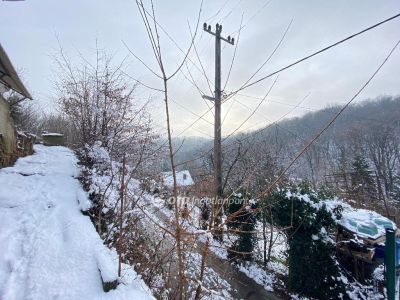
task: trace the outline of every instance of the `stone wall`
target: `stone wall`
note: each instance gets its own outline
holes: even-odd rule
[[[21,131],[16,131],[15,126],[10,114],[10,108],[9,103],[0,95],[0,168],[10,166],[15,162],[18,157],[29,155],[33,154],[33,145],[35,141],[36,137],[29,133]]]
[[[30,133],[23,131],[17,131],[17,157],[21,157],[33,154],[33,146],[36,141],[36,136]]]
[[[14,123],[10,115],[10,109],[9,104],[0,94],[0,168],[3,167],[8,166],[13,164],[17,157],[17,138]]]

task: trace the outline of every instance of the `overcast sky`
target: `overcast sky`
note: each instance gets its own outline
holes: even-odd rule
[[[152,86],[161,87],[161,83],[132,56],[122,42],[126,43],[134,53],[155,69],[156,65],[134,0],[105,1],[101,0],[28,0],[15,2],[0,2],[0,40],[40,109],[51,110],[57,109],[53,83],[54,75],[54,65],[53,56],[58,48],[57,37],[68,55],[73,59],[81,54],[91,60],[93,56],[97,38],[99,46],[114,56],[115,64],[128,57],[127,69],[130,75]],[[242,15],[244,27],[241,34],[231,74],[225,90],[229,92],[236,89],[251,76],[277,45],[289,23],[293,20],[286,37],[276,53],[255,78],[259,78],[293,61],[349,35],[400,12],[400,1],[343,0],[337,1],[317,1],[205,0],[201,14],[200,25],[205,21],[214,24],[220,21],[223,25],[223,35],[232,34],[236,39]],[[239,130],[249,130],[264,126],[284,116],[289,117],[299,116],[309,111],[348,101],[376,69],[400,37],[400,22],[399,18],[281,73],[269,96],[256,112]],[[160,23],[174,39],[181,49],[187,49],[190,43],[189,22],[194,29],[201,1],[155,1],[155,9]],[[170,84],[170,97],[180,105],[171,102],[171,110],[174,135],[178,135],[208,109],[197,90],[180,73]],[[244,91],[223,105],[223,135],[229,134],[249,116],[277,77],[273,77]],[[358,101],[383,95],[400,95],[400,52],[399,48],[375,79],[360,96]],[[208,77],[214,83],[214,39],[200,28],[196,40],[196,46]],[[165,114],[161,95],[141,87],[137,97],[144,99],[151,96],[150,110],[159,129],[165,127]],[[162,32],[161,39],[168,73],[172,72],[184,55]],[[209,122],[201,120],[193,125],[184,135],[213,136],[213,116],[210,111],[205,117]],[[209,94],[209,89],[205,78],[199,70],[199,63],[193,50],[190,57],[197,67],[189,63],[189,69],[202,91]],[[224,86],[235,47],[230,45],[223,45],[222,81]],[[299,108],[292,108],[308,95]]]

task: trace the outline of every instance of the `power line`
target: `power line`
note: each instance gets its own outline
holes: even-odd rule
[[[212,87],[211,89],[210,81],[205,71],[204,67],[202,63],[199,55],[197,49],[196,45],[194,43],[194,48],[196,56],[200,64],[201,69],[202,73],[204,76],[206,80],[210,93],[211,94],[213,94]],[[191,35],[192,35],[190,27],[189,28]]]
[[[319,109],[318,108],[305,106],[299,106],[296,104],[292,104],[276,100],[270,99],[269,98],[268,102],[274,103],[286,106],[293,107],[294,107],[311,111],[315,111]],[[254,99],[261,100],[262,98],[263,97],[254,96],[241,93],[237,93],[236,95],[248,98],[252,98]]]
[[[240,39],[241,32],[243,19],[243,13],[241,19],[240,27],[238,35],[236,44],[234,50],[234,51],[231,62],[227,77],[223,88],[222,89],[222,90],[226,90],[225,89],[229,80],[230,76],[232,70],[236,55],[237,49]]]
[[[191,73],[187,64],[187,62],[185,62],[185,66],[189,75],[191,79],[190,79],[186,76],[182,70],[181,71],[182,74],[185,78],[187,80],[194,86],[199,93],[200,95],[200,97],[209,109],[211,109],[209,104],[202,96],[205,94],[196,83],[195,79],[193,78],[192,73]]]
[[[242,90],[257,83],[270,77],[281,72],[310,58],[338,45],[359,35],[375,28],[381,25],[399,17],[400,13],[380,22],[373,25],[359,32],[339,41],[314,53],[296,61],[296,62],[290,64],[256,81],[243,86],[237,90],[232,92],[225,97],[224,102],[225,102]],[[199,118],[192,123],[192,125],[187,128],[178,135],[180,135],[187,131],[189,128],[199,121]],[[204,115],[209,112],[213,108],[209,108]]]
[[[212,125],[214,124],[212,122],[208,120],[196,113],[192,111],[183,105],[176,101],[171,98],[170,100],[177,105],[186,111],[206,122]]]
[[[242,86],[239,90],[241,89],[253,79],[261,70],[270,60],[277,51],[282,44],[293,22],[293,18],[289,23],[284,32],[281,38],[274,49],[268,57],[261,65],[250,77]]]
[[[240,29],[244,29],[258,14],[262,12],[262,10],[272,2],[271,0],[267,1],[265,1],[265,3],[259,8],[255,11],[255,12]],[[229,35],[232,35],[238,32],[238,30],[234,31]]]
[[[302,103],[310,96],[309,92],[300,102],[289,111],[283,115],[278,119],[274,121],[269,120],[266,116],[262,115],[265,118],[270,122],[266,127],[262,128],[252,134],[255,135],[267,129],[273,125],[274,125],[282,130],[286,131],[298,140],[307,143],[308,141],[303,137],[299,135],[299,133],[293,131],[279,124],[280,121],[284,118],[290,114]],[[237,100],[234,100],[237,102],[250,110],[252,110],[252,108],[241,102]],[[246,131],[264,122],[260,122],[258,123],[253,125],[245,129],[245,131]],[[316,146],[322,149],[326,150],[326,147],[317,144]],[[246,137],[241,140],[242,141],[243,141],[248,138]]]
[[[256,71],[244,84],[245,84],[251,80],[265,65],[272,57],[274,55],[281,45],[291,25],[293,20],[291,20],[291,21],[287,27],[278,43],[275,47],[274,49],[269,56],[263,63]],[[232,135],[235,132],[252,116],[249,116],[249,118],[245,120],[245,122],[240,125],[234,132],[228,135],[225,139]],[[265,96],[262,100],[262,103],[265,99]],[[242,31],[239,31],[239,35],[240,37],[240,32]],[[235,54],[236,52],[236,47],[235,49]],[[231,67],[232,69],[232,65],[231,63]],[[225,99],[225,101],[227,100],[229,99]],[[232,108],[232,107],[233,106],[229,107]],[[242,20],[243,22],[243,17]],[[231,70],[230,68],[230,70],[229,73]],[[222,127],[222,122],[221,125]]]
[[[150,86],[135,78],[130,75],[124,71],[122,70],[119,71],[129,78],[133,80],[144,87],[149,88],[147,89],[153,90],[159,92],[164,92],[164,90]]]
[[[260,115],[266,119],[269,123],[264,125],[264,126],[268,125],[276,124],[282,120],[284,118],[290,114],[296,109],[300,107],[301,103],[303,103],[310,95],[310,93],[309,93],[301,99],[301,101],[294,105],[292,105],[292,109],[287,112],[276,120],[274,121],[269,120],[269,118],[264,115],[259,113]],[[252,110],[253,109],[249,106],[241,102],[236,99],[235,101],[242,105],[250,110]],[[245,129],[246,131],[262,123],[266,123],[264,122],[260,122],[258,123],[253,125]],[[258,131],[262,131],[266,128],[263,128]],[[267,101],[270,102],[271,102],[271,100]]]
[[[227,96],[229,98],[238,93],[239,91],[244,89],[259,82],[268,78],[297,64],[304,61],[329,49],[340,44],[357,36],[379,26],[383,24],[399,17],[400,13],[399,14],[375,24],[359,32],[339,41],[335,43],[301,59],[291,64],[272,73],[252,83],[248,84],[244,86],[243,87]],[[195,124],[200,119],[196,119],[191,125],[181,132],[178,136],[182,135],[185,132]],[[201,116],[203,116],[208,113],[211,109],[209,109]]]
[[[185,133],[185,132],[191,128],[208,113],[214,108],[214,105],[210,105],[212,106],[208,109],[193,122],[177,135],[176,137],[178,137]]]
[[[295,163],[307,150],[310,147],[317,141],[320,137],[339,117],[349,106],[361,93],[370,83],[375,77],[386,63],[397,48],[400,43],[400,39],[394,46],[384,60],[369,78],[362,86],[354,95],[341,109],[318,133],[291,161],[275,180],[261,193],[255,198],[263,197],[267,194],[276,186],[286,173]],[[244,210],[243,208],[238,211],[230,215],[220,226],[222,226],[234,218]],[[277,202],[270,204],[271,206],[277,203]]]
[[[313,57],[326,51],[336,46],[356,37],[377,27],[397,18],[400,17],[400,13],[373,25],[366,28],[356,33],[349,36],[330,45],[309,55],[294,62],[265,76],[253,82],[246,84],[236,91],[232,93],[235,94],[240,91],[243,90],[260,82],[285,70]],[[229,94],[228,97],[230,96]]]
[[[296,108],[296,106],[290,110],[281,116],[281,117],[274,121],[272,121],[264,127],[241,139],[238,141],[241,143],[251,138],[252,138],[253,142],[254,142],[255,137],[262,132],[268,129],[272,126],[275,125],[285,130],[290,131],[289,130],[279,125],[279,122],[283,119],[288,115],[292,113]],[[306,100],[309,96],[309,94],[306,95],[306,96],[301,99],[302,100],[298,102],[297,106],[298,106]],[[232,143],[225,146],[226,147],[232,146],[235,142]],[[252,126],[246,129],[247,130],[255,126],[255,125]],[[242,105],[246,106],[246,105],[238,101]]]
[[[307,150],[310,147],[317,141],[320,137],[339,117],[349,106],[361,93],[369,84],[375,77],[386,63],[396,49],[400,43],[400,39],[397,42],[383,61],[370,77],[354,95],[341,109],[318,133],[290,162],[280,174],[265,190],[254,197],[255,198],[260,198],[266,195],[273,190],[283,177],[286,173],[295,163]],[[218,226],[223,226],[245,210],[244,206],[236,212],[228,216],[225,221]],[[282,200],[279,200],[269,204],[270,207],[276,204]],[[253,211],[255,212],[259,211],[259,207]]]
[[[267,129],[280,121],[295,110],[296,106],[293,108],[288,112],[284,114],[279,118],[277,120],[270,123],[265,127],[257,131],[252,135],[245,137],[238,141],[242,142],[249,139],[253,137]],[[203,152],[203,153],[196,157],[192,159],[181,162],[176,166],[181,165],[198,160],[205,157],[209,155],[213,148],[212,148]],[[225,145],[225,149],[232,146],[236,144],[236,142],[232,142],[232,143]],[[308,96],[307,94],[297,105],[298,106],[305,101]]]
[[[223,17],[216,23],[220,23],[218,24],[222,23],[225,20],[231,15],[233,11],[237,9],[237,8],[240,4],[242,1],[243,0],[239,0],[233,8]]]
[[[226,0],[221,7],[215,14],[210,17],[206,19],[205,18],[205,22],[207,22],[211,21],[220,14],[226,5],[229,1],[230,0]]]
[[[229,138],[231,136],[241,128],[257,111],[261,105],[267,98],[269,95],[272,89],[275,85],[277,81],[278,77],[277,76],[275,80],[272,84],[263,98],[256,107],[251,113],[237,128],[224,138],[222,142]]]
[[[229,113],[233,107],[233,106],[235,102],[233,100],[230,106],[224,116],[221,123],[221,126],[223,126],[223,124],[224,124],[227,117]]]
[[[199,92],[200,96],[204,95],[204,93],[202,89],[196,84],[196,81],[193,76],[188,67],[187,63],[185,63],[185,65],[187,72],[189,75],[190,79],[186,76],[184,72],[181,70],[182,75],[195,87],[198,92]],[[206,101],[207,105],[208,107],[208,103]]]

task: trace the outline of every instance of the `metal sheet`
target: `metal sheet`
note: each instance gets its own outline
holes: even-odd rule
[[[23,96],[27,98],[32,99],[32,97],[25,87],[21,81],[10,60],[7,54],[0,43],[0,82],[9,88],[17,92]]]

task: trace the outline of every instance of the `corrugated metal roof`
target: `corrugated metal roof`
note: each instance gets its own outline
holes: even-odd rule
[[[0,82],[6,85],[6,86],[19,93],[23,96],[27,98],[32,99],[32,97],[25,87],[21,81],[10,60],[7,54],[3,48],[1,44],[0,45]]]

